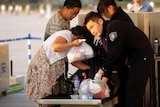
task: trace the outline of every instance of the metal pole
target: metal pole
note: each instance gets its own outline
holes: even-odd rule
[[[27,39],[28,45],[28,65],[30,63],[31,59],[31,43],[30,42],[31,36],[32,35],[28,34],[28,41]]]
[[[11,78],[13,75],[13,61],[11,59],[10,63],[11,67],[10,65],[11,69]]]

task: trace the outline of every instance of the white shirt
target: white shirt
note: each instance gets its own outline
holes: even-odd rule
[[[52,64],[58,60],[65,58],[67,54],[68,50],[68,49],[64,51],[60,52],[55,52],[52,50],[52,46],[56,38],[60,36],[64,37],[67,41],[67,42],[71,42],[72,40],[72,35],[71,31],[67,30],[60,30],[62,31],[58,31],[50,36],[45,42],[44,40],[43,46],[47,56],[49,59],[49,63]]]

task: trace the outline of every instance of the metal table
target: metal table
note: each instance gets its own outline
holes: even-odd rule
[[[111,107],[115,106],[113,105],[117,103],[117,99],[116,95],[108,98],[100,99],[85,100],[79,99],[38,99],[37,101],[37,105],[38,103],[39,107],[42,107],[43,104],[56,105],[60,105],[62,107]]]

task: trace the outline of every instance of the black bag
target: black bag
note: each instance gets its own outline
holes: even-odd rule
[[[71,93],[72,95],[74,91],[73,92],[74,86],[74,85],[72,81],[72,80],[69,79],[64,77],[64,75],[62,76],[58,79],[57,85],[56,83],[54,90],[53,88],[53,96],[62,97],[60,96],[65,97],[70,97]]]
[[[73,94],[74,85],[72,81],[68,79],[63,77],[64,78],[60,78],[59,82],[60,88],[60,93],[59,94],[68,96],[69,94],[69,97],[72,93]]]

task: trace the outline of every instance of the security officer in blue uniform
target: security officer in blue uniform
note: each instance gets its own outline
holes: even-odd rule
[[[124,59],[128,57],[128,61],[129,71],[126,77],[126,81],[125,92],[123,97],[125,98],[125,104],[120,106],[123,107],[143,107],[143,96],[145,91],[146,83],[154,64],[154,56],[153,52],[152,47],[149,40],[145,34],[141,30],[134,26],[126,22],[118,21],[115,20],[108,23],[108,24],[105,29],[104,24],[105,24],[103,20],[99,14],[95,12],[91,12],[86,15],[85,22],[85,24],[87,28],[92,34],[93,35],[99,37],[100,35],[103,39],[103,43],[104,49],[108,51],[107,52],[105,59],[102,66],[100,68],[97,73],[103,75],[102,79],[105,83],[106,82],[110,76],[114,67],[119,61],[123,57]]]

